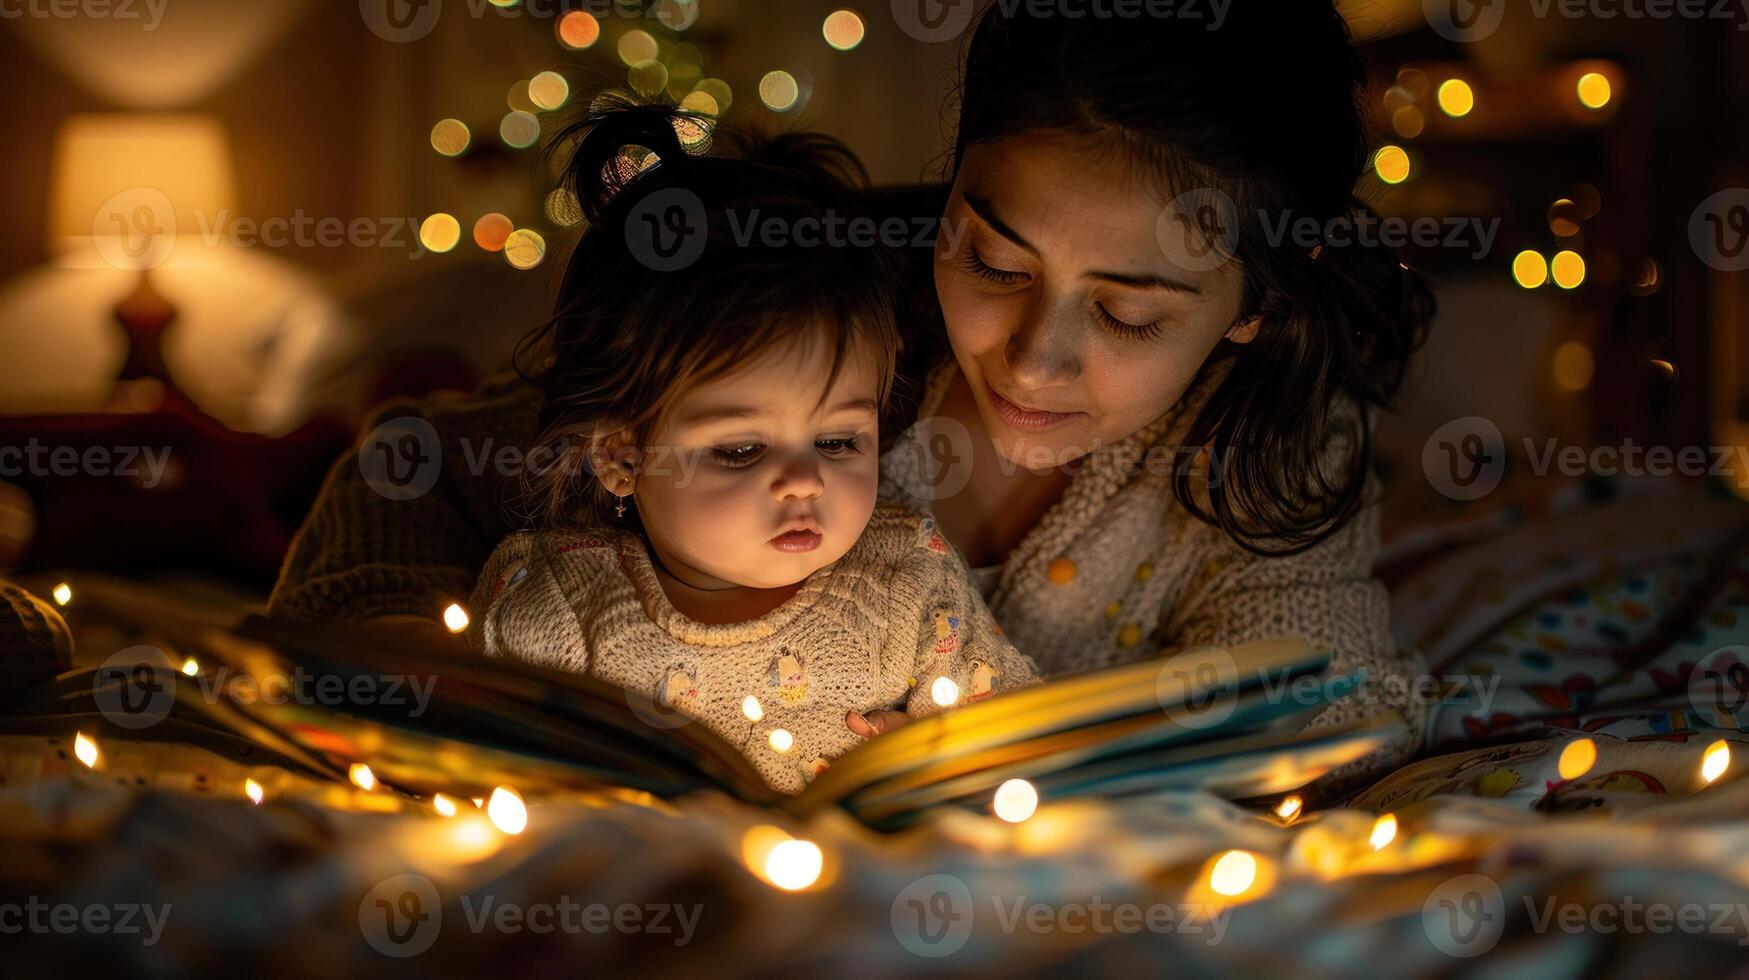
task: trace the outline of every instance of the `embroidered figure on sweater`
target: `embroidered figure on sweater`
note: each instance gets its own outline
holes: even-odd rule
[[[781,648],[781,652],[770,671],[769,686],[775,688],[778,696],[785,703],[793,705],[801,702],[806,698],[808,691],[808,683],[805,669],[798,657],[787,648]]]
[[[975,659],[970,662],[971,671],[970,680],[967,686],[966,702],[973,702],[987,698],[994,692],[996,678],[1001,675],[990,663],[980,659]]]
[[[951,614],[945,609],[937,608],[933,614],[933,625],[935,640],[934,652],[941,657],[950,656],[960,650],[960,638],[959,634],[960,618]]]
[[[696,714],[699,697],[699,688],[688,671],[681,666],[676,666],[669,669],[661,686],[659,700],[666,707],[689,714]]]

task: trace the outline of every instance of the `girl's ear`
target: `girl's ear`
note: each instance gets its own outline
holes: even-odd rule
[[[1238,344],[1248,344],[1256,338],[1260,330],[1261,318],[1255,316],[1246,320],[1236,323],[1228,329],[1224,338]]]
[[[591,437],[588,453],[591,469],[609,492],[622,497],[631,492],[637,472],[637,455],[630,430],[619,430],[606,434],[599,434]]]

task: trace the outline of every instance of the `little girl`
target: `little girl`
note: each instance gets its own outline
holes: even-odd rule
[[[487,562],[471,603],[478,614],[469,639],[487,653],[593,675],[697,720],[745,751],[773,788],[793,793],[861,739],[846,726],[847,713],[899,708],[914,716],[1036,680],[1034,666],[1003,638],[960,561],[929,518],[876,499],[878,422],[891,385],[896,355],[897,258],[889,251],[800,233],[835,222],[868,221],[854,202],[860,168],[846,148],[822,136],[791,135],[764,142],[735,159],[688,154],[680,141],[703,142],[701,120],[652,107],[606,106],[554,142],[575,147],[565,173],[590,222],[566,268],[554,317],[522,349],[542,356],[530,373],[543,392],[542,435],[530,457],[588,462],[548,467],[527,485],[535,529],[506,538]]]

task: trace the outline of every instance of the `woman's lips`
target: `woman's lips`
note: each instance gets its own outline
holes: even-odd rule
[[[1080,412],[1065,413],[1036,410],[1020,406],[1004,397],[987,384],[994,408],[1000,418],[1011,427],[1026,432],[1041,432],[1056,428],[1084,414]]]
[[[800,553],[812,551],[819,547],[822,542],[821,532],[810,530],[795,530],[778,535],[768,542],[777,550],[790,553]]]

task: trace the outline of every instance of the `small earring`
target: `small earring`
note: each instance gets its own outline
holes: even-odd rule
[[[623,518],[625,514],[625,497],[619,497],[616,501],[615,514],[616,518]]]

